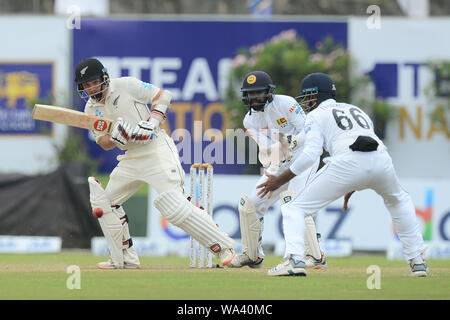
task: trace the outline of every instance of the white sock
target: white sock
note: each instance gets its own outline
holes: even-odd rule
[[[293,259],[296,264],[300,262],[301,261],[303,261],[303,257],[302,257],[298,255],[291,255],[291,259]]]
[[[422,257],[422,255],[420,255],[410,260],[410,263],[415,264],[420,264],[424,263],[424,261]]]

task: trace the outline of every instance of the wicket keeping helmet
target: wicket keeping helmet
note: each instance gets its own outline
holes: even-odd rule
[[[256,111],[263,111],[265,106],[267,102],[272,102],[273,98],[273,94],[275,87],[270,76],[266,72],[260,71],[254,71],[247,74],[244,78],[243,84],[241,89],[242,95],[242,101],[245,106]],[[248,93],[251,92],[256,92],[259,91],[265,91],[262,94],[249,98]]]
[[[322,102],[330,98],[334,99],[336,95],[336,89],[335,85],[333,81],[327,74],[321,73],[313,73],[306,76],[301,83],[301,89],[299,95],[295,97],[305,112],[310,112],[315,108]]]
[[[77,90],[81,97],[85,100],[91,98],[99,102],[102,97],[102,93],[108,88],[109,82],[109,76],[106,69],[99,60],[93,58],[89,58],[79,62],[75,70],[75,81],[77,85]],[[97,79],[101,79],[101,86],[99,92],[95,93],[96,94],[90,96],[86,91],[82,84]]]

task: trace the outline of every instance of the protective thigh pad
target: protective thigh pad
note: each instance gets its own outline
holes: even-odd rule
[[[239,202],[238,211],[239,209],[240,223],[241,234],[242,244],[242,251],[245,252],[252,261],[257,261],[258,255],[258,248],[261,244],[261,237],[263,221],[263,217],[259,218],[256,213],[256,209],[255,206],[249,197],[244,193],[243,193]]]
[[[90,191],[90,200],[92,209],[99,208],[103,209],[103,215],[98,220],[110,250],[111,258],[116,268],[123,268],[123,254],[122,250],[123,246],[123,228],[121,219],[114,213],[109,199],[106,192],[102,187],[98,180],[93,177],[89,177],[88,179]]]
[[[305,236],[304,240],[305,246],[305,256],[309,255],[317,259],[321,259],[321,251],[316,231],[315,223],[312,215],[305,215]],[[296,191],[287,189],[289,190],[284,191],[280,193],[280,197],[282,205],[287,203],[291,201],[292,199],[296,197],[297,193]]]
[[[190,235],[202,245],[213,253],[217,257],[222,250],[229,248],[233,248],[235,242],[229,236],[218,228],[211,216],[204,211],[196,207],[188,201],[180,191],[171,190],[158,195],[154,202],[155,206],[166,219],[172,224],[180,228]]]

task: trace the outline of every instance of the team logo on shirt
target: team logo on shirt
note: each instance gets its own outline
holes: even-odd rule
[[[289,112],[293,113],[294,111],[297,115],[298,114],[301,112],[301,107],[297,104],[294,105],[289,108]]]
[[[256,76],[255,75],[251,75],[247,77],[247,82],[248,84],[252,84],[255,83],[256,79]]]
[[[144,87],[149,90],[151,90],[152,86],[152,84],[145,82],[141,81],[143,82],[141,82]]]
[[[117,108],[118,106],[118,101],[120,97],[120,96],[120,95],[116,97],[118,98],[115,98],[113,102],[113,106]]]
[[[282,117],[283,118],[280,118],[276,120],[277,124],[281,127],[285,127],[287,125],[288,121],[287,122],[286,118]]]
[[[95,116],[99,117],[103,117],[103,116],[102,112],[97,109],[95,111]]]

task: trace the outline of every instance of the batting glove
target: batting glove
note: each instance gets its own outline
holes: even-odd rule
[[[149,142],[149,141],[153,139],[155,131],[155,126],[153,123],[145,121],[140,121],[134,129],[131,135],[133,143],[134,142],[140,144],[145,144]]]
[[[117,145],[121,146],[125,146],[130,139],[131,135],[132,128],[130,124],[125,121],[121,118],[117,118],[117,119],[114,124],[114,126],[112,130],[110,140],[116,144]]]

